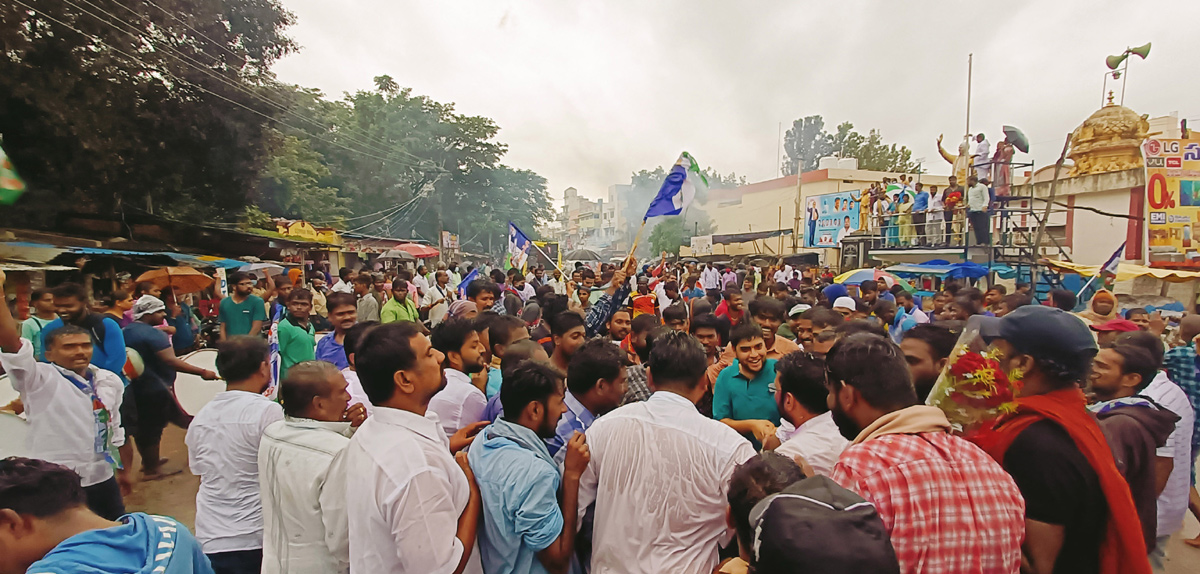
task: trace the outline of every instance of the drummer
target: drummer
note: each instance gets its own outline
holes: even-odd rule
[[[90,332],[74,324],[63,325],[45,336],[43,350],[49,363],[38,363],[34,356],[32,342],[22,338],[7,305],[0,305],[0,362],[25,406],[30,426],[28,450],[31,456],[66,466],[81,477],[88,507],[104,518],[114,520],[125,514],[122,495],[128,493],[132,483],[127,466],[122,468],[122,459],[132,461],[132,453],[126,447],[120,412],[124,384],[115,373],[89,364],[94,353]],[[0,291],[6,275],[0,270]]]
[[[137,416],[126,425],[142,458],[143,480],[153,480],[181,472],[179,468],[171,472],[164,472],[159,454],[162,432],[170,421],[185,429],[190,418],[178,407],[173,391],[177,371],[192,374],[208,380],[219,379],[217,373],[187,363],[175,355],[166,334],[154,327],[162,323],[166,315],[165,303],[151,295],[144,295],[136,301],[132,310],[134,321],[123,329],[125,344],[141,356],[144,366],[143,373],[131,381],[130,388]]]

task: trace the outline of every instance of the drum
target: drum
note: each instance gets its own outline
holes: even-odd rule
[[[221,380],[207,381],[196,375],[179,372],[176,377],[175,388],[175,393],[181,407],[189,415],[196,415],[202,407],[212,400],[218,394],[226,390],[225,382]],[[180,358],[190,365],[216,372],[216,365],[217,349],[199,349]]]
[[[19,394],[12,386],[8,374],[0,375],[0,408],[2,408],[6,405],[19,398]]]
[[[0,412],[0,459],[14,456],[29,457],[27,441],[29,432],[29,424],[24,418],[9,412]]]

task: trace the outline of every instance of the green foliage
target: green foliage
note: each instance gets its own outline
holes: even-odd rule
[[[669,216],[663,218],[653,229],[648,239],[650,253],[660,253],[665,252],[677,256],[685,238],[685,231],[684,218],[680,216]]]
[[[0,41],[5,53],[0,59],[0,129],[6,149],[31,189],[7,216],[26,225],[46,224],[28,217],[51,219],[61,208],[111,214],[131,209],[182,218],[234,217],[243,207],[264,163],[268,121],[279,111],[258,98],[277,97],[268,68],[296,45],[282,33],[294,20],[276,0],[157,0],[158,8],[139,1],[96,0],[80,10],[59,2],[27,2],[35,11],[11,2],[0,5]]]
[[[824,130],[824,121],[821,116],[815,115],[794,121],[793,127],[786,132],[784,146],[787,156],[782,167],[786,175],[795,174],[797,165],[803,160],[804,172],[816,169],[820,158],[834,154],[842,157],[859,159],[859,169],[894,172],[915,173],[919,167],[912,159],[911,149],[893,144],[885,144],[878,130],[871,130],[865,136],[855,131],[852,122],[840,123],[832,135]]]
[[[338,196],[336,188],[320,186],[320,181],[329,179],[330,171],[322,161],[322,156],[311,149],[309,141],[289,135],[281,137],[274,153],[263,172],[258,191],[262,196],[260,204],[273,214],[292,219],[304,219],[321,223],[334,223],[348,215],[347,200]]]
[[[238,219],[240,224],[243,228],[263,229],[264,230],[275,231],[276,227],[273,222],[270,214],[260,209],[254,205],[247,205]]]

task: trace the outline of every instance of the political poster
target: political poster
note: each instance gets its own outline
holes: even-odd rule
[[[809,248],[838,248],[843,237],[860,229],[861,190],[848,191],[812,196],[805,199],[805,211],[806,225],[804,236],[804,245]]]
[[[1153,253],[1181,253],[1196,252],[1200,247],[1198,236],[1200,232],[1200,140],[1170,139],[1148,139],[1143,144],[1142,149],[1145,162],[1148,221],[1148,246]]]

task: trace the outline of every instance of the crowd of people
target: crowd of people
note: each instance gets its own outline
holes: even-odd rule
[[[1047,305],[1035,305],[1028,285],[977,287],[950,282],[926,301],[881,280],[842,286],[829,269],[669,264],[516,270],[401,269],[390,277],[342,270],[334,281],[320,273],[283,275],[257,295],[255,277],[232,273],[229,296],[220,302],[217,373],[178,361],[167,338],[165,304],[151,292],[133,300],[124,329],[114,317],[88,312],[82,287],[61,284],[22,326],[0,308],[0,356],[31,426],[31,457],[0,460],[0,572],[131,571],[245,573],[678,572],[1141,573],[1164,568],[1167,539],[1179,532],[1188,509],[1200,516],[1193,464],[1200,446],[1195,411],[1200,405],[1199,316],[1186,315],[1176,328],[1140,308],[1119,312],[1116,297],[1101,290],[1078,315],[1074,293],[1053,292]],[[976,435],[962,437],[939,408],[925,405],[968,320],[1001,355],[1001,368],[1022,385],[1015,406]],[[189,469],[200,477],[194,535],[172,518],[125,511],[122,495],[137,483],[172,473],[157,451],[167,424],[185,427]],[[177,371],[225,381],[227,388],[191,418],[179,409],[170,392]],[[122,342],[145,360],[143,372],[127,372]],[[141,455],[141,474],[133,473],[133,444]]]

